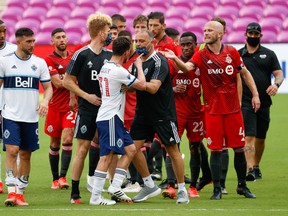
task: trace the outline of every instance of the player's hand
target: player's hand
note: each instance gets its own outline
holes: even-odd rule
[[[260,107],[260,101],[259,96],[253,96],[252,99],[252,106],[254,110],[254,112],[257,112]]]
[[[39,114],[41,118],[42,117],[43,117],[47,115],[48,111],[48,103],[47,103],[44,101],[42,101],[38,106],[36,110]]]
[[[100,106],[102,102],[101,98],[98,97],[94,94],[88,94],[87,98],[86,99],[88,102],[96,106]]]
[[[271,85],[266,89],[266,93],[270,96],[275,96],[276,95],[278,91],[278,87],[274,84],[272,85]]]
[[[123,92],[127,92],[129,88],[127,85],[122,84],[121,89],[120,91]]]
[[[139,55],[134,61],[135,68],[136,67],[139,68],[137,67],[142,67],[142,64],[143,62],[141,58],[143,55],[144,54]]]
[[[160,51],[158,52],[166,58],[171,59],[177,58],[176,57],[175,53],[171,50],[166,48],[165,51]]]
[[[70,97],[69,103],[69,107],[71,111],[75,112],[78,106],[78,103],[76,97],[74,96],[75,97]]]
[[[176,85],[174,88],[173,86],[173,91],[176,93],[182,93],[186,92],[186,88],[187,86],[183,84],[180,84]]]

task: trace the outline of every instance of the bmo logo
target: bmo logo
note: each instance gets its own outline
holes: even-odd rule
[[[189,79],[176,79],[176,85],[180,84],[189,85],[191,84],[191,80]]]
[[[221,68],[217,68],[215,69],[208,69],[208,74],[223,74],[224,72],[225,71]]]
[[[227,65],[225,71],[227,75],[232,75],[234,71],[234,69],[231,65]]]
[[[15,77],[15,87],[18,88],[32,88],[33,86],[33,78],[31,77],[24,78],[22,77]]]

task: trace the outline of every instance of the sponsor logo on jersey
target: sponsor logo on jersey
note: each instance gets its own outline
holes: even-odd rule
[[[224,70],[221,68],[218,68],[214,69],[208,69],[208,74],[223,74]]]
[[[225,70],[226,74],[231,75],[233,74],[234,70],[233,66],[231,65],[227,65]]]
[[[33,88],[34,86],[34,82],[35,82],[33,78],[31,77],[15,77],[15,87],[18,88]]]
[[[233,63],[232,62],[232,58],[227,54],[225,62],[227,62],[229,64]]]
[[[90,60],[87,64],[89,68],[92,68],[93,64]]]
[[[189,85],[193,82],[189,79],[176,79],[176,85],[180,84]]]
[[[265,54],[261,54],[263,55],[259,55],[259,57],[262,59],[264,59],[268,56]]]
[[[200,87],[200,82],[199,78],[195,78],[195,80],[194,78],[192,84],[194,88],[196,88]]]
[[[91,80],[98,80],[98,74],[97,70],[91,70]]]
[[[170,137],[169,141],[172,142],[174,141],[174,138],[172,137]]]

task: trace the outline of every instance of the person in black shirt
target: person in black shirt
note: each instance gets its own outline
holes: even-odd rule
[[[246,144],[245,149],[247,164],[247,168],[248,172],[246,178],[247,181],[253,181],[257,179],[261,179],[262,175],[260,171],[259,166],[265,146],[265,139],[269,127],[270,117],[270,107],[272,104],[271,96],[275,96],[284,79],[282,71],[277,57],[273,51],[266,48],[261,45],[260,42],[262,36],[261,31],[261,26],[257,23],[250,23],[247,27],[245,35],[247,40],[245,47],[241,48],[239,51],[245,65],[252,75],[256,84],[261,103],[260,109],[255,113],[252,107],[251,102],[252,95],[245,82],[242,82],[243,86],[242,107],[242,111],[244,120]],[[271,84],[271,75],[273,75],[275,79],[273,84]]]
[[[145,141],[152,141],[156,132],[165,147],[171,158],[178,184],[178,196],[177,203],[189,203],[189,200],[185,186],[184,177],[184,162],[179,151],[178,146],[180,139],[177,131],[176,112],[174,98],[168,64],[166,59],[154,51],[153,43],[153,35],[150,31],[146,30],[138,33],[137,32],[135,41],[137,54],[142,54],[143,65],[143,71],[146,78],[146,91],[136,91],[137,101],[135,117],[130,130],[130,134],[133,139],[137,149],[137,152],[133,160],[134,165],[142,177],[144,182],[144,186],[138,195],[131,199],[135,202],[139,202],[144,201],[151,197],[155,196],[161,193],[161,189],[154,183],[149,172],[145,158],[140,149],[143,145]],[[132,68],[132,73],[137,74],[136,68]]]
[[[75,156],[72,163],[72,180],[71,203],[74,204],[79,204],[81,203],[79,187],[79,182],[84,165],[84,161],[90,147],[90,143],[94,138],[98,144],[97,138],[96,119],[99,107],[101,104],[101,94],[99,84],[98,75],[103,65],[106,61],[110,60],[112,53],[103,47],[106,46],[111,42],[110,26],[112,25],[112,20],[108,15],[97,13],[89,16],[87,23],[91,41],[88,45],[75,52],[67,68],[63,86],[78,96],[78,112],[75,127],[75,136],[77,139],[77,148]]]

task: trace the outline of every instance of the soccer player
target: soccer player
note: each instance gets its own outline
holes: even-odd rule
[[[253,22],[247,25],[245,34],[246,40],[246,45],[242,48],[239,51],[245,65],[250,72],[255,81],[261,102],[261,107],[256,113],[249,102],[251,99],[252,95],[247,86],[243,82],[242,112],[244,120],[246,144],[245,151],[247,162],[247,167],[248,171],[246,179],[248,181],[252,181],[262,178],[262,174],[259,168],[259,166],[265,147],[265,141],[270,121],[270,107],[272,104],[271,96],[275,96],[277,94],[278,90],[284,79],[283,73],[276,55],[273,51],[262,46],[260,42],[262,37],[261,26],[257,23]],[[271,84],[271,75],[275,78],[273,84]]]
[[[72,52],[67,50],[67,45],[68,39],[63,28],[55,28],[51,34],[51,40],[55,50],[45,58],[50,73],[53,90],[53,96],[49,104],[48,114],[47,114],[44,128],[44,132],[50,137],[50,141],[49,160],[53,178],[51,189],[68,189],[69,186],[66,179],[66,174],[68,170],[72,154],[72,145],[76,113],[75,110],[71,111],[70,108],[70,93],[67,89],[63,87],[63,80],[67,66],[72,56]],[[61,136],[62,138],[62,146],[61,165],[60,176],[59,173],[59,152],[61,144]],[[76,99],[74,95],[71,95],[71,101],[75,104]],[[73,110],[77,107],[71,107]]]
[[[118,32],[119,32],[126,29],[126,21],[125,17],[119,14],[115,14],[111,16],[113,25],[115,25],[117,28]]]
[[[247,198],[257,198],[248,188],[246,184],[246,161],[244,151],[245,141],[244,124],[240,107],[240,100],[237,83],[241,82],[240,73],[253,95],[251,103],[254,111],[258,110],[260,106],[259,96],[253,79],[250,73],[243,65],[240,55],[234,47],[222,44],[221,39],[223,36],[223,25],[216,21],[208,21],[204,27],[204,41],[206,44],[205,48],[194,54],[190,61],[183,63],[173,52],[168,50],[162,53],[175,61],[177,65],[184,73],[199,67],[200,71],[200,76],[203,89],[205,112],[205,122],[207,141],[208,147],[211,151],[210,163],[214,188],[213,194],[210,199],[215,200],[220,200],[222,196],[220,181],[221,167],[221,154],[223,146],[223,140],[225,140],[225,145],[234,150],[234,166],[238,177],[237,193],[243,195]]]
[[[104,64],[99,74],[99,79],[102,97],[102,103],[97,116],[97,125],[99,133],[100,153],[100,159],[95,172],[95,179],[92,194],[90,200],[90,205],[113,205],[117,202],[113,200],[106,199],[101,196],[102,191],[104,186],[108,168],[113,159],[113,154],[118,154],[122,155],[118,161],[114,177],[112,183],[108,189],[108,193],[120,200],[126,202],[132,202],[130,197],[127,196],[121,189],[121,185],[126,175],[126,171],[136,152],[136,148],[133,141],[123,123],[124,119],[125,97],[125,92],[122,91],[122,85],[126,85],[142,91],[146,89],[146,83],[142,68],[142,62],[139,56],[135,61],[134,64],[137,69],[138,74],[137,78],[132,75],[125,69],[121,65],[130,58],[131,41],[124,37],[119,37],[114,41],[112,49],[113,53],[111,60]]]
[[[1,20],[0,21],[0,56],[4,56],[15,51],[17,48],[17,46],[16,45],[6,41],[6,27],[5,23]],[[1,173],[2,162],[1,151],[0,154],[0,193],[4,193],[4,190],[1,175],[2,171]],[[2,107],[2,91],[3,87],[1,87],[0,92],[0,118],[3,118],[1,117]],[[0,131],[0,145],[2,142],[2,129]],[[0,128],[2,128],[2,122],[1,120],[0,123]]]
[[[0,58],[0,87],[3,83],[3,108],[2,112],[3,120],[3,143],[5,144],[6,156],[6,160],[5,164],[6,170],[6,176],[5,183],[8,189],[8,197],[4,202],[6,206],[27,206],[28,204],[24,199],[23,194],[28,184],[29,176],[31,165],[30,163],[32,151],[39,149],[38,125],[39,115],[43,116],[47,114],[49,100],[51,99],[53,92],[50,80],[49,72],[46,64],[44,60],[33,55],[35,41],[34,32],[28,28],[21,28],[16,30],[15,34],[17,43],[17,48],[15,52]],[[39,103],[39,80],[44,89],[44,97],[41,103]],[[20,157],[20,164],[16,175],[16,161],[18,153]]]
[[[66,70],[66,73],[63,82],[64,87],[76,94],[78,97],[78,111],[75,126],[75,136],[77,139],[77,143],[76,154],[72,162],[72,179],[71,204],[80,204],[81,200],[79,188],[79,182],[83,169],[86,156],[90,147],[90,143],[97,134],[96,125],[96,119],[99,108],[101,104],[101,95],[99,86],[98,75],[104,63],[110,59],[113,53],[103,48],[111,43],[110,27],[112,24],[111,18],[107,15],[99,13],[96,13],[89,16],[87,22],[88,29],[91,39],[90,44],[75,52]],[[98,143],[97,138],[94,142]]]
[[[189,203],[188,195],[185,187],[184,176],[184,162],[180,154],[178,147],[180,140],[179,136],[177,132],[176,112],[171,80],[169,73],[169,67],[165,58],[155,52],[154,47],[152,43],[153,39],[153,34],[148,30],[137,33],[135,41],[136,43],[136,52],[139,54],[143,54],[142,58],[143,64],[143,69],[146,79],[146,87],[145,91],[136,91],[137,99],[136,112],[134,120],[131,127],[130,134],[134,141],[137,151],[133,160],[134,165],[142,177],[144,182],[144,186],[139,193],[133,199],[134,202],[141,202],[146,200],[161,193],[161,189],[154,183],[149,172],[144,156],[140,149],[143,146],[145,141],[152,141],[156,132],[166,148],[167,151],[171,157],[178,184],[178,196],[177,203]],[[138,71],[133,69],[132,69],[133,73]]]
[[[200,144],[204,136],[203,119],[203,114],[201,102],[200,75],[199,69],[184,74],[175,64],[171,75],[177,114],[178,130],[179,135],[181,138],[186,128],[186,135],[189,141],[190,157],[190,165],[191,183],[188,192],[190,197],[193,198],[200,197],[196,188],[197,179],[199,177],[201,161],[200,148]],[[182,54],[178,57],[184,62],[190,60],[194,53],[195,48],[197,44],[197,38],[195,34],[191,32],[184,32],[180,38],[180,44],[182,48]],[[175,182],[162,192],[163,197],[175,198],[176,194],[175,186]],[[174,172],[171,166],[172,171],[168,172]]]
[[[133,26],[135,33],[136,34],[141,31],[143,30],[147,30],[148,28],[148,18],[146,16],[142,15],[138,15],[135,19],[134,17],[133,24]]]

